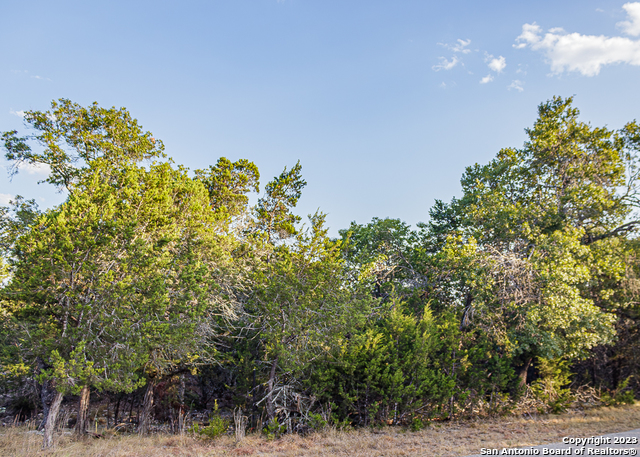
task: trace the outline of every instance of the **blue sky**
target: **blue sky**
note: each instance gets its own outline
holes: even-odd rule
[[[204,168],[222,156],[232,159],[247,158],[259,165],[263,184],[300,159],[308,185],[298,206],[301,214],[326,211],[332,235],[354,220],[364,224],[374,217],[397,217],[411,224],[426,220],[434,199],[449,200],[460,193],[459,180],[466,166],[489,161],[501,147],[520,147],[525,139],[524,129],[535,121],[537,105],[555,95],[574,96],[583,120],[617,129],[640,115],[640,2],[600,1],[473,2],[284,0],[174,2],[4,1],[0,21],[0,131],[23,128],[20,113],[28,109],[47,110],[52,99],[67,98],[84,105],[96,101],[103,106],[126,107],[146,129],[164,141],[168,154],[191,169]],[[60,203],[65,197],[46,185],[35,186],[43,170],[25,169],[10,182],[5,170],[0,170],[0,205],[16,194],[36,199],[43,208]]]

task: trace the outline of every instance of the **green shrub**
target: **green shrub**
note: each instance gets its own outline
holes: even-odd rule
[[[417,416],[414,416],[412,420],[410,427],[411,431],[416,432],[422,430],[425,426],[421,418]]]
[[[285,433],[286,433],[287,429],[285,425],[280,425],[276,417],[273,417],[266,425],[263,429],[263,432],[267,439],[268,440],[273,440],[278,438]]]
[[[558,414],[567,410],[573,399],[570,389],[564,387],[569,384],[571,374],[568,372],[568,365],[567,361],[560,359],[548,359],[538,358],[538,366],[541,378],[533,382],[531,386],[534,394],[537,399],[543,402],[545,406],[538,412],[547,413]]]
[[[209,419],[209,425],[205,426],[201,426],[196,423],[188,430],[195,435],[205,438],[213,439],[226,433],[230,425],[230,421],[221,417],[218,411],[217,399],[215,402],[214,409]]]
[[[601,401],[608,406],[616,406],[628,404],[631,405],[635,403],[635,397],[633,389],[629,388],[628,386],[631,376],[630,376],[622,382],[612,393],[607,392],[603,393],[601,397]]]
[[[309,417],[308,426],[312,429],[316,431],[322,430],[323,429],[327,427],[328,423],[322,416],[321,414],[317,413],[309,413]]]

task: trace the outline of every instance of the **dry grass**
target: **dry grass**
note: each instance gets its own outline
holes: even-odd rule
[[[0,455],[18,457],[39,455],[55,457],[76,457],[81,456],[108,457],[231,456],[343,456],[356,457],[389,456],[461,456],[478,453],[481,447],[500,448],[544,444],[560,441],[563,436],[578,437],[625,431],[640,427],[640,403],[633,406],[596,408],[584,411],[575,411],[556,416],[508,417],[436,424],[416,433],[392,427],[376,431],[372,430],[340,431],[331,430],[306,437],[290,435],[274,442],[255,435],[248,435],[241,444],[235,444],[231,437],[224,437],[211,441],[204,441],[188,437],[158,435],[141,438],[136,436],[116,436],[106,439],[89,439],[77,441],[68,435],[58,435],[54,450],[40,451],[42,436],[22,428],[4,428],[0,434]]]

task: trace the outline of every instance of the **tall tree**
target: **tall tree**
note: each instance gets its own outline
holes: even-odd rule
[[[6,152],[5,157],[11,162],[10,175],[18,173],[20,166],[24,164],[49,166],[50,175],[43,181],[54,185],[60,189],[72,190],[72,184],[77,181],[83,170],[95,159],[103,158],[112,163],[137,162],[147,159],[164,157],[164,147],[161,141],[155,139],[150,132],[144,132],[138,123],[125,108],[102,108],[95,102],[86,108],[67,99],[52,100],[50,111],[26,111],[24,117],[25,124],[33,133],[21,137],[16,130],[4,132],[2,138]]]
[[[521,358],[523,382],[530,362],[536,355],[547,358],[584,356],[590,347],[612,341],[614,317],[598,297],[612,296],[611,282],[603,289],[595,285],[601,274],[624,277],[624,267],[616,253],[620,237],[633,231],[639,222],[626,219],[636,196],[637,176],[637,131],[634,122],[617,132],[602,128],[595,128],[578,120],[579,111],[572,106],[572,99],[555,98],[539,106],[537,122],[527,132],[529,139],[522,149],[503,149],[489,165],[468,167],[462,179],[464,196],[450,205],[440,205],[436,212],[440,216],[437,228],[441,240],[448,224],[450,238],[441,255],[450,277],[457,278],[449,284],[456,291],[463,310],[462,324],[467,326],[475,309],[475,323],[493,331]],[[605,273],[601,265],[610,265]]]
[[[310,227],[298,233],[292,243],[278,247],[272,253],[269,261],[256,271],[253,290],[246,303],[246,311],[251,317],[251,325],[261,346],[262,353],[269,371],[267,385],[266,405],[269,418],[274,418],[276,411],[275,391],[278,377],[286,384],[299,385],[302,375],[318,357],[328,352],[338,339],[350,329],[362,322],[369,313],[372,302],[371,298],[349,287],[346,281],[345,270],[340,241],[331,241],[324,226],[325,214],[317,213],[310,217]]]
[[[302,194],[302,189],[307,185],[301,174],[302,167],[299,162],[288,172],[286,166],[282,173],[267,184],[265,188],[265,195],[259,199],[255,209],[256,222],[258,233],[265,235],[267,244],[273,244],[280,240],[289,238],[296,234],[296,224],[301,221],[301,217],[293,214],[291,210],[296,206]]]
[[[259,181],[260,175],[257,167],[254,163],[244,159],[233,162],[223,157],[218,160],[215,166],[209,166],[208,170],[195,170],[196,179],[203,183],[209,194],[212,209],[223,219],[230,220],[247,211],[249,200],[247,193],[252,191],[259,192]]]
[[[205,349],[199,345],[207,336],[207,325],[212,313],[230,311],[227,298],[223,298],[228,262],[226,240],[218,235],[207,192],[201,184],[188,178],[184,170],[174,170],[167,164],[152,165],[149,170],[131,165],[116,170],[105,160],[93,160],[90,173],[83,174],[67,202],[39,219],[33,230],[18,240],[15,274],[4,295],[13,303],[11,312],[25,328],[32,356],[45,362],[40,377],[53,381],[57,393],[53,404],[58,407],[63,393],[76,393],[84,387],[93,386],[114,391],[130,391],[146,382],[148,386],[141,428],[142,433],[147,429],[154,382],[172,366],[193,359]],[[45,444],[51,443],[50,428],[45,434]],[[52,406],[50,421],[55,421],[56,411]]]

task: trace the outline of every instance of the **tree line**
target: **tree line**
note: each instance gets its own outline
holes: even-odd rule
[[[276,433],[314,428],[323,423],[364,426],[382,423],[420,426],[426,421],[507,408],[533,387],[554,411],[570,401],[569,389],[586,386],[618,392],[638,387],[640,294],[638,229],[640,128],[634,120],[616,131],[582,122],[571,98],[556,97],[538,106],[538,116],[522,148],[503,148],[489,164],[467,166],[461,180],[463,197],[433,204],[427,221],[414,228],[398,219],[374,219],[368,224],[352,224],[331,238],[320,210],[304,221],[294,210],[306,184],[299,162],[260,188],[260,172],[252,161],[221,158],[208,168],[191,172],[167,156],[162,142],[146,132],[125,108],[84,107],[65,99],[52,102],[50,110],[25,112],[25,136],[11,130],[1,136],[12,175],[24,164],[48,166],[46,181],[67,194],[65,203],[41,212],[34,201],[18,197],[1,209],[0,382],[8,408],[28,405],[43,412],[44,445],[49,447],[62,401],[77,401],[76,432],[83,435],[88,427],[91,392],[110,396],[137,395],[139,402],[138,433],[149,433],[154,415],[162,420],[160,409],[211,408],[212,398],[229,410],[239,406]],[[255,205],[248,203],[251,193],[259,196]]]

